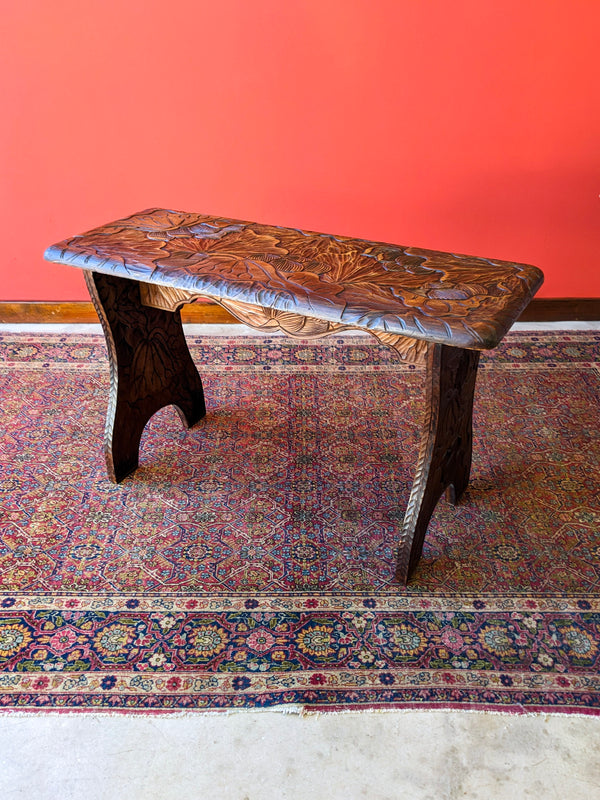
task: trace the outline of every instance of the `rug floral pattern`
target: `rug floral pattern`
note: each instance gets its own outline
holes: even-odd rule
[[[407,588],[393,582],[395,548],[414,468],[423,400],[423,370],[396,360],[392,351],[362,335],[312,342],[273,337],[190,339],[190,348],[205,383],[208,415],[194,430],[183,430],[172,408],[157,413],[144,433],[140,470],[118,487],[106,479],[101,448],[108,379],[105,347],[101,336],[2,334],[0,342],[0,707],[28,709],[100,709],[156,711],[290,705],[321,709],[370,707],[479,708],[597,713],[600,706],[600,455],[597,444],[600,403],[600,333],[511,334],[499,349],[483,356],[476,396],[474,465],[466,502],[455,508],[442,502],[434,514],[417,574]]]

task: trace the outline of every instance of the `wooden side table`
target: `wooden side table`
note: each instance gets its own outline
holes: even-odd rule
[[[51,246],[44,255],[48,260],[82,268],[106,336],[110,358],[111,384],[105,433],[105,450],[108,475],[117,482],[137,468],[140,438],[147,421],[162,406],[174,404],[185,425],[192,426],[206,413],[201,379],[188,351],[178,308],[201,297],[210,297],[246,324],[265,330],[278,329],[292,336],[317,337],[355,328],[372,334],[406,360],[427,360],[426,412],[416,471],[398,547],[397,579],[405,584],[419,562],[428,523],[441,495],[446,491],[449,500],[456,504],[468,484],[471,464],[473,396],[480,350],[496,347],[543,282],[542,271],[529,265],[480,258],[157,208],[137,213]]]

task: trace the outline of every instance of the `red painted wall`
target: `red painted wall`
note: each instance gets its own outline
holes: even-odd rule
[[[534,263],[548,275],[540,296],[600,296],[600,147],[599,58],[600,4],[594,0],[276,0],[52,0],[21,0],[3,5],[1,18],[0,89],[4,118],[0,128],[0,205],[3,219],[0,300],[85,300],[83,279],[77,270],[44,263],[41,252],[51,242],[136,210],[157,205]]]

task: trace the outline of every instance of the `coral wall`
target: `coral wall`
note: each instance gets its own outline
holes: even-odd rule
[[[3,225],[3,257],[0,263],[0,300],[86,300],[82,277],[77,270],[44,263],[41,252],[52,242],[120,216],[157,205],[538,264],[548,275],[540,297],[600,296],[600,124],[598,39],[600,3],[589,0],[215,0],[52,0],[22,0],[4,5],[1,18],[0,91],[4,113],[0,133],[0,200]]]

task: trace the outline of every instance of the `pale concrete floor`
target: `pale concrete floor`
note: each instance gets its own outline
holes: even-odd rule
[[[597,718],[429,712],[349,713],[304,718],[294,715],[266,711],[258,712],[176,717],[54,716],[0,718],[0,790],[4,800],[82,800],[192,800],[203,798],[214,800],[383,800],[440,800],[464,798],[475,800],[594,800],[600,796],[600,722]]]
[[[355,713],[302,717],[298,715],[264,711],[226,714],[172,716],[40,715],[10,714],[0,717],[0,798],[38,800],[122,800],[158,800],[208,798],[216,800],[353,800],[440,799],[503,800],[600,799],[600,719],[596,717],[528,715],[521,716],[457,712]],[[600,323],[523,324],[514,327],[523,330],[557,329],[598,330]],[[237,335],[252,331],[241,326],[188,326],[189,333]],[[52,326],[44,326],[51,331],[99,331],[99,326]],[[41,326],[10,326],[10,329],[41,330]]]

